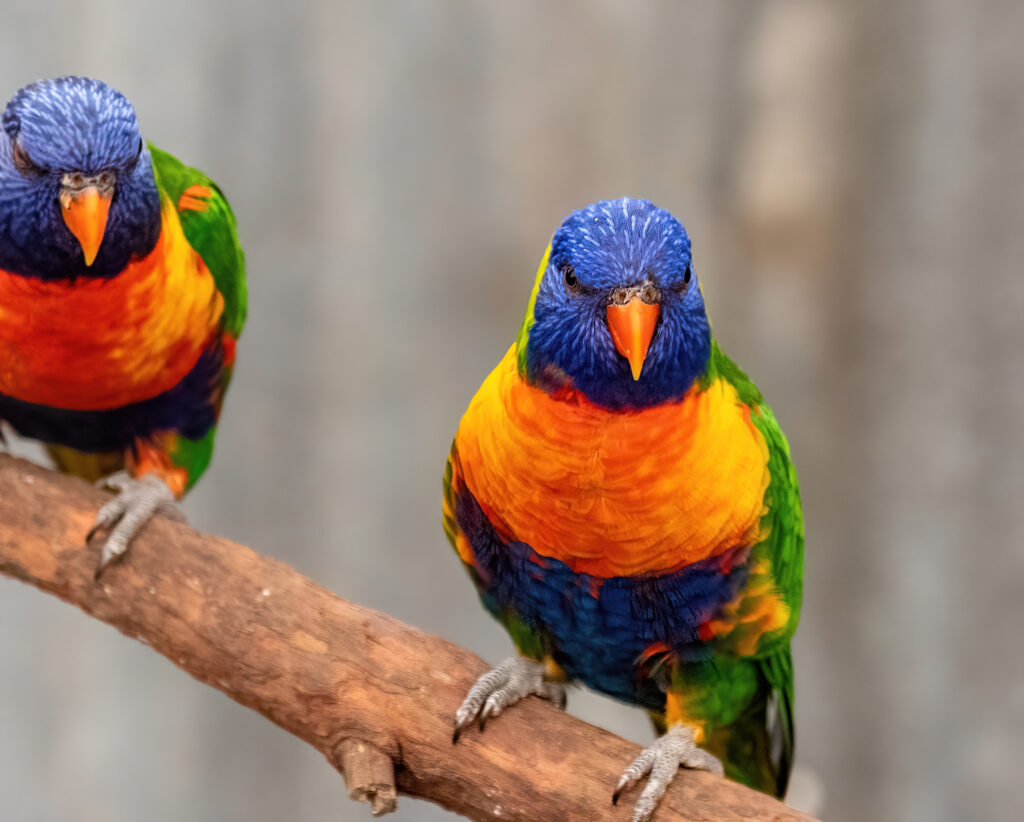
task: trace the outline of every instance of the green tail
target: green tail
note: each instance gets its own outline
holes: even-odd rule
[[[756,694],[736,720],[713,731],[706,743],[702,746],[718,757],[724,764],[726,776],[755,789],[781,798],[785,795],[792,765],[795,740],[793,716],[793,688],[791,655],[788,647],[777,654],[758,660],[762,683]]]

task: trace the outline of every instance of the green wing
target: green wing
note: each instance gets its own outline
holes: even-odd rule
[[[792,765],[795,747],[794,694],[792,659],[788,644],[784,649],[759,661],[762,671],[771,690],[771,696],[766,707],[767,716],[766,729],[770,740],[769,751],[775,778],[775,795],[781,798],[785,796]]]
[[[787,441],[771,410],[747,375],[724,354],[714,342],[707,380],[720,376],[736,387],[740,400],[751,409],[751,421],[765,439],[769,457],[768,465],[770,480],[765,500],[766,512],[762,520],[763,541],[753,548],[751,560],[753,571],[746,587],[749,594],[739,605],[740,610],[756,611],[766,597],[782,600],[787,608],[783,625],[759,635],[754,649],[745,648],[745,653],[758,667],[768,690],[756,713],[749,718],[747,735],[759,736],[764,741],[758,747],[765,752],[750,761],[760,762],[761,777],[745,780],[765,791],[774,786],[777,796],[784,795],[792,762],[795,740],[793,713],[794,703],[793,672],[789,642],[798,622],[801,608],[804,536],[799,488]],[[741,628],[725,639],[733,653],[745,637]]]
[[[759,646],[759,653],[773,653],[790,640],[799,619],[802,600],[802,588],[804,533],[800,498],[795,469],[790,458],[789,446],[770,408],[762,403],[751,415],[752,421],[765,438],[768,447],[770,482],[765,501],[768,508],[761,525],[767,536],[754,550],[753,561],[763,558],[767,561],[776,591],[787,605],[789,613],[785,625],[776,632],[766,634]]]
[[[769,470],[771,479],[768,491],[766,522],[768,536],[755,550],[755,560],[759,555],[767,557],[775,588],[789,608],[788,619],[783,627],[762,637],[758,645],[757,657],[763,674],[771,690],[767,711],[767,730],[771,741],[770,750],[776,776],[776,796],[784,797],[792,764],[795,742],[794,717],[794,687],[790,639],[796,627],[801,609],[804,535],[801,507],[795,470],[790,459],[788,444],[770,409],[762,403],[759,416],[752,415],[755,425],[765,437],[769,450]]]
[[[745,606],[751,608],[758,606],[757,599],[771,596],[785,603],[786,617],[783,625],[760,636],[753,654],[748,650],[743,656],[766,657],[785,649],[797,625],[801,608],[804,535],[799,489],[795,469],[791,461],[788,443],[770,408],[766,405],[759,391],[742,370],[723,353],[714,341],[707,377],[703,378],[709,383],[718,376],[725,379],[736,388],[740,400],[751,409],[750,420],[764,438],[768,451],[769,484],[764,501],[766,511],[761,521],[761,529],[765,536],[753,549],[751,559],[753,571],[746,587],[751,599]],[[766,576],[770,579],[768,585],[758,585]],[[740,634],[732,638],[739,642],[744,637]]]
[[[235,217],[225,197],[217,185],[200,171],[185,165],[171,155],[149,144],[157,186],[176,208],[186,239],[207,266],[224,301],[223,326],[225,332],[237,341],[244,325],[247,309],[244,254],[237,237]],[[173,464],[186,469],[188,476],[187,487],[191,487],[205,471],[211,460],[216,430],[215,425],[198,441],[178,435],[168,450]],[[233,371],[232,356],[226,365],[214,400],[218,413]]]
[[[185,165],[171,155],[149,144],[156,181],[159,189],[167,195],[175,206],[179,206],[183,195],[195,185],[209,189],[210,196],[202,198],[206,207],[200,210],[178,208],[178,214],[186,237],[190,245],[201,257],[211,273],[217,288],[224,300],[224,329],[237,339],[246,320],[247,304],[244,254],[237,237],[235,217],[225,197],[217,185],[200,171]]]

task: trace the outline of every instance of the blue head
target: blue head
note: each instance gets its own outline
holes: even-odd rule
[[[21,275],[49,279],[115,276],[132,257],[145,255],[154,248],[160,229],[160,202],[148,150],[140,136],[134,108],[122,94],[99,81],[76,77],[38,81],[18,91],[5,108],[0,135],[0,269]]]
[[[553,236],[549,257],[539,273],[533,302],[519,341],[520,368],[530,382],[551,391],[569,383],[593,402],[614,409],[642,408],[680,399],[707,367],[712,339],[702,295],[692,265],[689,240],[683,226],[669,213],[644,200],[623,198],[593,204],[568,216]]]

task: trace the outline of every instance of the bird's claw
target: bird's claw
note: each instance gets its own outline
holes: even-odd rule
[[[119,472],[100,481],[97,485],[118,491],[117,495],[100,507],[92,527],[86,537],[86,544],[90,542],[97,532],[109,529],[110,533],[102,549],[101,558],[94,575],[97,581],[109,566],[124,556],[132,540],[152,517],[159,513],[175,521],[184,522],[185,518],[178,505],[173,493],[164,481],[153,475],[146,475],[139,478],[133,478],[125,472]]]
[[[487,720],[500,714],[503,710],[531,694],[553,701],[559,708],[564,708],[566,700],[565,688],[562,683],[545,680],[545,664],[523,657],[512,657],[481,676],[470,690],[455,716],[455,725],[452,743],[457,743],[464,729],[476,720],[482,732]]]
[[[633,822],[648,822],[661,798],[674,778],[680,766],[708,771],[719,775],[723,775],[723,766],[717,758],[696,745],[694,729],[682,725],[671,729],[643,751],[627,768],[620,779],[613,794],[612,801],[616,805],[621,794],[638,783],[642,778],[647,777],[647,783],[634,807]]]

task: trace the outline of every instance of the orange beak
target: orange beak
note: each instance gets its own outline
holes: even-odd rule
[[[638,296],[634,296],[629,303],[622,305],[610,304],[607,309],[607,319],[613,342],[618,352],[629,361],[634,381],[638,380],[653,336],[660,310],[660,305],[646,303]]]
[[[104,236],[112,196],[112,192],[102,192],[95,186],[88,186],[79,190],[63,189],[60,195],[61,211],[65,224],[78,241],[82,250],[86,266],[91,266],[97,255]]]

